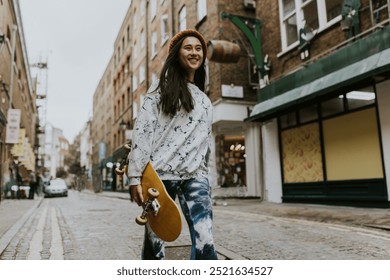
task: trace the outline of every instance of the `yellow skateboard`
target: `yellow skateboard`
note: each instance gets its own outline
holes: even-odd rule
[[[176,204],[167,192],[165,186],[149,161],[141,177],[142,193],[143,191],[144,202],[142,206],[143,210],[141,215],[136,217],[137,224],[141,225],[145,225],[148,223],[155,234],[163,240],[169,242],[176,240],[181,233],[182,223],[180,212]]]

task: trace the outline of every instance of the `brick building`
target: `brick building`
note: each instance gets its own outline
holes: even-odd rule
[[[211,181],[215,195],[255,197],[275,202],[308,202],[389,206],[389,184],[386,175],[390,170],[389,134],[389,117],[387,111],[389,84],[389,0],[271,0],[213,1],[159,0],[139,1],[133,0],[116,39],[113,56],[114,66],[112,81],[114,90],[111,139],[113,162],[117,160],[122,144],[130,139],[132,128],[145,93],[156,78],[167,54],[167,44],[172,36],[184,28],[198,29],[209,43],[209,51],[218,57],[209,57],[207,68],[208,78],[206,91],[214,106],[213,134],[215,139],[211,162]],[[229,43],[240,48],[229,49]]]
[[[39,122],[36,104],[36,99],[35,84],[32,80],[30,73],[28,60],[19,5],[19,1],[6,1],[2,0],[0,3],[0,175],[1,173],[0,184],[1,189],[12,177],[15,178],[18,173],[24,181],[29,179],[31,174],[35,169],[35,155],[34,151],[37,143],[36,126]],[[16,142],[9,139],[11,133],[10,129],[7,136],[7,124],[15,136],[19,138]],[[21,116],[19,121],[12,122],[11,111]]]
[[[388,114],[390,83],[389,1],[362,0],[304,1],[257,1],[257,17],[261,19],[263,26],[262,30],[263,52],[268,54],[272,61],[271,84],[258,91],[257,104],[252,111],[249,120],[261,123],[264,194],[265,199],[277,202],[301,202],[375,206],[376,207],[389,206],[389,180],[387,175],[390,171],[389,134],[389,118]]]

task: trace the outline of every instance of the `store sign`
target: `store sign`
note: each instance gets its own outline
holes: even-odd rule
[[[227,85],[223,85],[221,86],[222,96],[224,97],[241,98],[245,97],[244,96],[243,86]]]
[[[19,142],[19,130],[21,114],[21,110],[19,109],[9,109],[8,112],[7,117],[6,138],[5,142],[8,144],[15,144]]]

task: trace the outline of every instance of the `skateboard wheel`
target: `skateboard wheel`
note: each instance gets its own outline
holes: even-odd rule
[[[115,171],[116,174],[119,175],[123,175],[124,174],[124,170],[122,169],[116,168]]]
[[[136,219],[135,218],[137,224],[140,225],[145,225],[147,223],[147,219],[146,217],[144,218],[140,217],[142,216],[137,216]]]
[[[159,191],[157,189],[153,188],[150,188],[149,187],[148,192],[149,197],[153,199],[153,198],[157,198],[159,195]]]

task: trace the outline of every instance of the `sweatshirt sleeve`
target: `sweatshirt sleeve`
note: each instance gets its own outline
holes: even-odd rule
[[[158,93],[146,94],[145,99],[137,118],[135,124],[132,141],[132,149],[129,155],[128,171],[127,174],[130,180],[130,185],[136,185],[141,183],[141,176],[151,156],[155,129],[157,123],[158,113]]]

